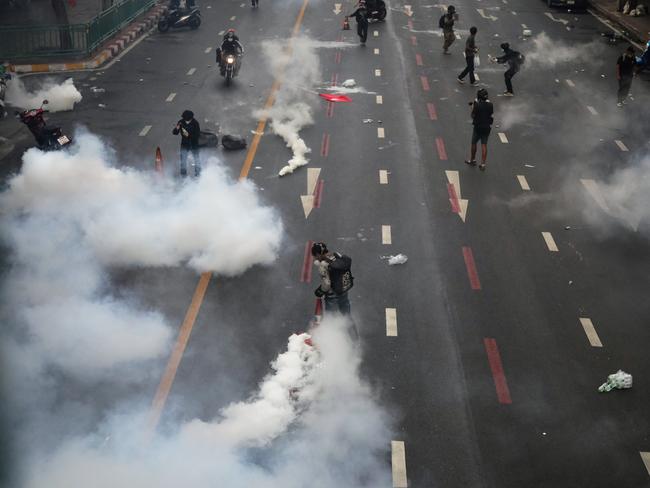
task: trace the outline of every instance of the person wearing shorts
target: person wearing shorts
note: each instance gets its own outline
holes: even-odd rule
[[[481,163],[478,168],[483,171],[486,169],[487,149],[487,144],[493,121],[493,104],[489,101],[487,89],[480,89],[477,93],[476,99],[470,103],[472,110],[471,114],[473,122],[473,131],[471,141],[471,150],[470,159],[465,161],[466,165],[477,166],[476,156],[478,142],[481,142]]]

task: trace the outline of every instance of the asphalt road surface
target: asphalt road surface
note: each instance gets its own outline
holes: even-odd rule
[[[635,80],[632,100],[623,109],[616,106],[615,60],[627,44],[605,44],[599,33],[608,29],[590,13],[548,9],[543,1],[489,0],[456,3],[458,39],[444,56],[438,22],[444,5],[415,0],[409,5],[391,2],[386,23],[372,23],[366,47],[359,46],[355,31],[341,31],[342,17],[353,4],[307,0],[303,18],[299,18],[302,1],[262,2],[256,11],[241,1],[202,1],[203,23],[197,31],[153,32],[104,70],[71,74],[85,98],[72,112],[50,115],[64,127],[83,126],[107,139],[116,152],[115,160],[152,170],[155,147],[161,147],[166,173],[177,173],[178,140],[170,132],[183,109],[191,108],[204,128],[254,137],[258,117],[253,113],[264,106],[274,81],[261,46],[266,40],[289,40],[296,24],[303,36],[324,42],[345,41],[355,45],[318,47],[322,83],[303,88],[317,92],[351,78],[367,93],[351,93],[352,102],[329,105],[313,95],[314,123],[300,131],[311,151],[310,164],[281,179],[276,174],[291,156],[283,141],[266,128],[247,176],[262,189],[265,201],[280,211],[287,232],[279,261],[271,268],[254,268],[239,278],[211,278],[161,417],[208,418],[220,407],[247,396],[268,371],[268,363],[285,348],[288,334],[303,329],[313,313],[316,273],[305,283],[305,244],[320,240],[352,257],[356,283],[350,298],[361,336],[363,373],[395,420],[394,439],[386,439],[386,463],[393,461],[393,487],[470,487],[637,488],[650,486],[650,469],[643,457],[650,449],[650,332],[648,222],[617,211],[605,182],[648,154],[648,82],[642,77]],[[181,326],[199,277],[183,269],[140,269],[116,273],[113,281]],[[495,122],[489,142],[487,171],[466,166],[471,132],[468,104],[477,89],[455,81],[464,65],[463,43],[471,25],[477,25],[481,64],[476,70],[495,107]],[[227,88],[215,69],[214,48],[224,29],[235,27],[246,48],[241,75]],[[487,61],[505,40],[528,56],[514,80],[515,98],[503,98],[503,68]],[[596,387],[619,368],[634,376],[633,389],[600,394]],[[23,130],[13,136],[15,148],[1,160],[5,175],[20,168],[20,155],[32,142]],[[317,205],[306,218],[300,196],[306,194],[309,169],[319,168]],[[247,152],[218,152],[235,177],[240,174]],[[84,391],[102,405],[133,392]],[[405,265],[389,266],[382,257],[399,253],[409,256]],[[389,453],[403,444],[405,465]],[[153,379],[143,393],[153,398],[159,382]],[[532,40],[543,31],[550,41],[541,47]],[[396,319],[387,323],[387,309],[395,309]],[[105,93],[91,93],[90,86],[104,87]]]

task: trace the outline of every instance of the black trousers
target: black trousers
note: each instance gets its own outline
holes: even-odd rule
[[[514,67],[510,67],[505,73],[504,75],[507,92],[512,93],[513,93],[512,79],[518,71],[518,69]]]
[[[474,55],[468,56],[466,55],[465,60],[466,58],[466,67],[461,73],[458,77],[458,78],[462,80],[468,73],[471,84],[475,82],[474,67]]]
[[[633,77],[623,77],[619,80],[618,97],[618,102],[621,103],[626,99],[629,93],[632,83]]]
[[[357,33],[360,38],[361,43],[365,43],[367,39],[368,29],[368,22],[365,22],[361,23],[357,23]]]

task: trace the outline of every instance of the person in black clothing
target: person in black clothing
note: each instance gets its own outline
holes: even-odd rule
[[[630,45],[623,54],[617,59],[617,78],[619,83],[618,94],[618,106],[622,107],[629,93],[632,84],[636,62],[634,48]]]
[[[360,39],[361,44],[365,45],[367,38],[369,21],[368,20],[368,14],[365,0],[360,0],[357,9],[352,13],[346,16],[346,19],[350,17],[355,17],[357,25],[357,33]]]
[[[456,41],[456,36],[453,27],[454,27],[454,23],[457,18],[455,7],[451,5],[447,8],[447,13],[442,16],[439,21],[439,26],[443,32],[444,43],[443,41],[443,54],[450,54],[448,50],[452,43]]]
[[[488,93],[486,89],[479,89],[476,98],[470,105],[472,108],[471,114],[473,121],[473,132],[471,142],[471,154],[470,159],[464,162],[474,167],[477,164],[475,159],[477,150],[477,143],[481,141],[482,157],[479,167],[483,172],[486,168],[487,150],[487,143],[493,121],[493,105],[488,98]]]
[[[475,36],[477,32],[477,28],[474,26],[470,28],[470,35],[466,41],[465,51],[466,67],[457,78],[460,83],[464,83],[463,79],[468,73],[469,75],[471,85],[477,85],[474,73],[474,58],[478,51],[475,41]]]
[[[187,176],[187,164],[188,152],[192,154],[194,169],[195,167],[195,176],[199,176],[201,171],[201,164],[199,156],[199,144],[200,128],[199,124],[194,118],[194,114],[191,110],[186,110],[182,113],[182,117],[178,122],[172,132],[175,135],[181,134],[180,163],[180,175],[183,177]]]
[[[492,59],[500,64],[508,64],[509,68],[504,74],[506,87],[506,91],[504,92],[504,96],[513,96],[512,78],[520,69],[523,59],[523,55],[520,53],[510,48],[509,43],[502,43],[500,46],[504,53],[503,55]]]
[[[244,52],[243,46],[239,40],[239,38],[236,34],[235,30],[231,28],[225,34],[221,45],[216,52],[216,60],[221,69],[222,76],[225,69],[225,66],[222,61],[224,57],[230,54],[235,55],[236,61],[235,72],[237,73],[240,68],[241,58]]]

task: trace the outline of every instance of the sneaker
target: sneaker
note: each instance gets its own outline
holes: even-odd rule
[[[511,92],[507,91],[503,93],[503,96],[510,97],[514,96],[515,95]]]
[[[476,160],[465,160],[465,163],[471,166],[476,166],[477,164]]]
[[[485,163],[481,163],[478,167],[479,167],[479,170],[484,171],[486,170],[486,165]]]
[[[187,171],[185,169],[181,169],[180,172],[180,176],[182,177],[186,177],[187,175]]]
[[[471,85],[472,86],[476,86],[480,84],[476,81],[475,81],[470,83]]]
[[[463,79],[459,78],[457,78],[457,80],[460,84],[464,84],[465,82]]]
[[[617,104],[618,107],[623,107],[623,103],[619,102]]]

